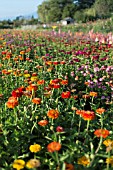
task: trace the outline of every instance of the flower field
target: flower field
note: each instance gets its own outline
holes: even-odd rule
[[[0,33],[0,170],[27,170],[31,169],[48,170],[113,170],[113,36],[111,33],[104,35],[91,31],[86,34],[80,33],[72,33],[69,31],[66,33],[61,31],[55,32],[55,30],[51,31],[37,32],[39,31],[5,30],[1,30]]]

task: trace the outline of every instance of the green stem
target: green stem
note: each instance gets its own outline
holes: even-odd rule
[[[109,170],[109,161],[108,161],[107,165],[106,169],[107,168],[106,170]],[[108,160],[110,157],[110,151],[108,151]]]
[[[102,144],[103,139],[104,138],[100,137],[100,140],[97,148],[93,156],[93,158],[91,162],[90,163],[90,168],[92,166],[95,158],[96,157],[99,150]]]

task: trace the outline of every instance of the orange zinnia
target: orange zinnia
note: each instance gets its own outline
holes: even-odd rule
[[[82,110],[76,110],[76,114],[79,115],[81,115],[86,111]]]
[[[47,116],[50,118],[54,119],[58,118],[59,114],[60,113],[56,110],[52,109],[48,111]]]
[[[52,142],[51,143],[47,145],[47,148],[48,152],[52,152],[59,151],[61,148],[61,144],[58,142],[54,142],[56,141]]]
[[[60,83],[63,85],[68,85],[68,80],[62,80]]]
[[[97,92],[90,92],[89,95],[93,97],[97,97]]]
[[[95,117],[95,113],[92,111],[84,111],[82,114],[82,118],[85,120],[93,120]]]
[[[99,109],[96,109],[96,112],[99,114],[101,114],[105,112],[105,109],[101,108],[97,108]]]
[[[46,82],[43,80],[38,80],[37,83],[38,85],[42,85]]]
[[[37,104],[41,104],[41,98],[33,98],[32,101],[33,103]]]
[[[6,103],[6,106],[9,108],[13,108],[18,105],[18,102],[16,98],[14,97],[10,97]]]
[[[33,91],[31,90],[36,91],[38,88],[36,84],[35,84],[31,84],[25,89],[28,91]]]
[[[104,129],[98,129],[97,130],[96,129],[94,133],[97,137],[101,137],[105,138],[110,134],[108,130]]]
[[[41,126],[46,126],[48,123],[48,121],[46,120],[42,120],[37,123]]]
[[[74,166],[72,164],[66,163],[65,162],[66,166],[66,170],[74,170]]]

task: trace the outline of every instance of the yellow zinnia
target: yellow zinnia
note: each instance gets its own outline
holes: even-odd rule
[[[113,140],[109,139],[105,140],[104,140],[103,144],[107,147],[111,146],[112,148],[113,146]]]
[[[38,79],[38,77],[36,76],[32,76],[31,79],[32,82],[36,82]]]
[[[30,151],[35,153],[40,151],[41,150],[41,146],[38,144],[33,144],[35,145],[30,145],[29,149]]]
[[[107,164],[111,164],[112,167],[113,165],[113,156],[112,156],[108,158],[107,157],[106,162]]]
[[[82,157],[78,159],[78,164],[80,164],[84,166],[86,166],[90,164],[90,160],[85,156],[82,156]]]
[[[30,76],[30,74],[24,74],[24,77],[29,78]]]
[[[13,168],[18,169],[16,170],[20,170],[24,168],[25,166],[25,161],[21,159],[16,159],[18,160],[15,160],[13,164]]]

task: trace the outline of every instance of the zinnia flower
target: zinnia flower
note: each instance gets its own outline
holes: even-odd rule
[[[105,129],[98,129],[97,130],[96,129],[94,133],[97,137],[101,137],[105,138],[109,135],[109,131]]]
[[[30,151],[35,153],[40,151],[41,150],[41,146],[38,144],[33,144],[35,145],[30,145],[29,149]]]
[[[17,89],[12,91],[12,96],[15,97],[21,97],[23,94],[24,88],[22,87],[18,88]]]
[[[113,156],[112,156],[108,158],[107,157],[106,162],[107,164],[111,164],[112,167],[113,165]]]
[[[16,98],[14,97],[10,97],[6,103],[6,106],[9,108],[13,108],[18,105],[18,102]]]
[[[67,92],[62,92],[61,97],[65,99],[66,98],[70,98],[71,94],[69,91],[65,91]]]
[[[63,80],[59,83],[61,83],[61,85],[68,85],[68,80]]]
[[[95,113],[92,111],[84,111],[82,114],[82,118],[85,120],[93,120],[95,117]]]
[[[41,98],[33,98],[32,101],[33,103],[37,104],[41,104]]]
[[[65,163],[66,165],[66,170],[74,170],[74,166],[73,165],[69,163]]]
[[[37,159],[31,159],[26,163],[26,167],[30,169],[40,167],[41,164],[39,160]]]
[[[46,126],[48,123],[48,121],[46,120],[42,120],[37,123],[41,126]]]
[[[51,143],[47,145],[47,148],[48,152],[52,152],[59,151],[61,148],[61,144],[58,142],[54,142],[56,141],[52,142]]]
[[[101,108],[97,108],[99,109],[96,109],[96,112],[99,114],[101,114],[105,112],[105,109]]]
[[[20,170],[24,168],[25,166],[25,161],[21,159],[18,159],[14,161],[13,164],[13,168],[17,170]]]
[[[64,131],[63,127],[59,126],[57,126],[56,131],[59,132],[63,132]]]
[[[85,156],[82,156],[82,157],[78,159],[78,164],[80,164],[84,166],[86,166],[90,164],[90,160]]]
[[[54,119],[58,118],[59,114],[58,110],[56,110],[52,109],[48,111],[47,116],[50,118]]]
[[[89,95],[93,97],[97,97],[97,92],[90,92]]]
[[[104,140],[103,144],[107,147],[112,146],[113,149],[113,140],[109,139],[106,140]]]

